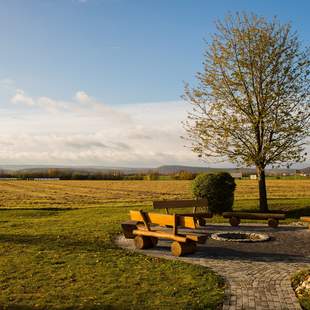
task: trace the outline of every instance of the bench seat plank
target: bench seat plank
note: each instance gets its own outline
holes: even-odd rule
[[[185,242],[188,240],[194,241],[201,244],[206,242],[207,236],[202,234],[182,234],[174,235],[168,232],[164,231],[150,231],[138,229],[134,230],[133,229],[133,234],[136,235],[140,235],[154,237],[172,240],[180,242]]]

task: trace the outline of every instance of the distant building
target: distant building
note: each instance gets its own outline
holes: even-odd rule
[[[296,170],[296,175],[306,177],[306,176],[310,176],[310,171],[309,167],[304,169],[298,170]]]
[[[257,180],[257,175],[250,175],[250,179],[253,180]]]
[[[230,173],[233,178],[237,179],[241,179],[242,177],[242,173],[240,172],[232,172],[234,173]]]

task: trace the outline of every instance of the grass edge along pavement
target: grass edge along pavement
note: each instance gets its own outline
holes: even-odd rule
[[[296,291],[297,288],[305,281],[307,277],[310,277],[310,267],[309,269],[305,269],[294,274],[292,278],[292,286],[301,305],[303,309],[308,310],[310,310],[310,290],[302,290],[299,292]]]
[[[217,309],[222,303],[225,289],[223,279],[207,268],[200,266],[192,266],[182,262],[168,261],[161,259],[148,257],[117,248],[112,240],[120,231],[120,222],[128,218],[128,209],[123,207],[114,208],[97,208],[55,211],[45,210],[0,210],[0,307],[10,309],[106,309]]]

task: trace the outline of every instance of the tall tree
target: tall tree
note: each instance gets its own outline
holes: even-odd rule
[[[184,98],[193,105],[193,109],[184,123],[193,151],[205,159],[215,158],[249,166],[255,166],[258,177],[260,204],[260,211],[268,211],[265,177],[265,169],[267,165],[286,165],[305,160],[307,154],[303,152],[309,131],[310,73],[310,56],[309,49],[302,47],[296,33],[291,31],[291,24],[282,24],[275,18],[271,21],[254,14],[238,13],[234,15],[228,15],[224,21],[216,23],[217,30],[207,46],[204,56],[204,70],[197,73],[198,85],[192,88],[186,83]]]

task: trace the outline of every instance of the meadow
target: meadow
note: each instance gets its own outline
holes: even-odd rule
[[[191,181],[4,181],[0,181],[0,308],[17,309],[217,309],[223,300],[225,285],[222,278],[204,267],[188,265],[180,262],[166,261],[128,252],[117,248],[113,243],[113,239],[120,231],[120,222],[127,219],[130,208],[150,210],[152,199],[179,199],[191,197]],[[288,222],[293,221],[300,215],[310,215],[310,179],[306,180],[268,180],[269,203],[272,210],[288,211]],[[237,183],[234,208],[244,210],[257,210],[257,181],[241,180]],[[212,221],[223,221],[218,216]]]

